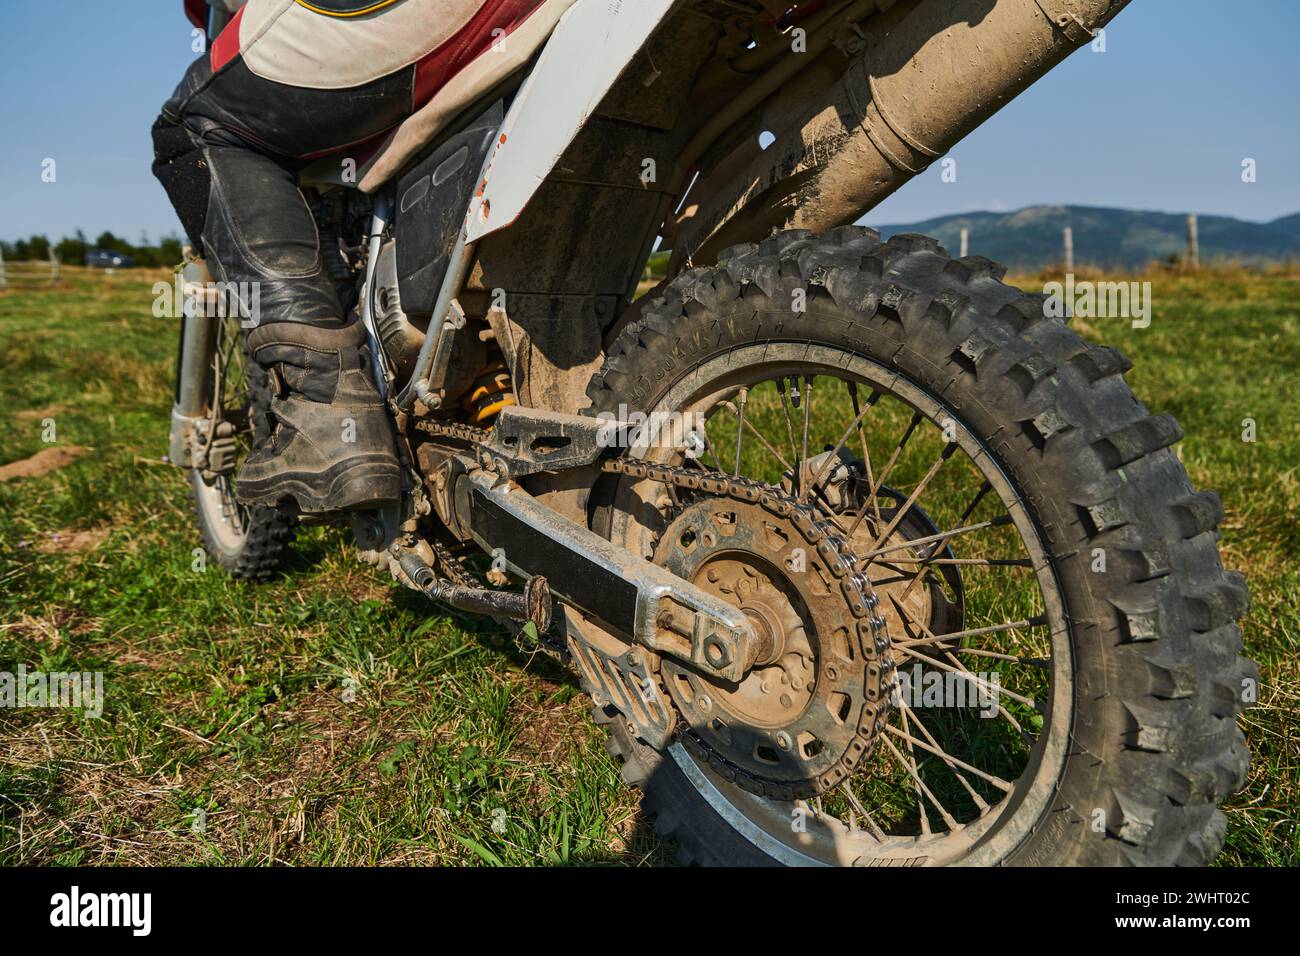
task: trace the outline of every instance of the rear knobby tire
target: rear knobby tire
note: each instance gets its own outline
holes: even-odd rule
[[[613,343],[603,370],[588,387],[593,412],[649,411],[691,370],[726,351],[765,342],[822,344],[855,353],[895,369],[947,405],[983,441],[1020,492],[1043,539],[1065,600],[1074,670],[1074,693],[1069,745],[1047,809],[1016,844],[999,848],[1001,862],[1044,865],[1206,864],[1224,844],[1225,820],[1217,805],[1245,782],[1249,752],[1235,720],[1256,667],[1243,657],[1238,621],[1249,603],[1242,575],[1222,569],[1217,544],[1222,507],[1215,493],[1196,491],[1171,447],[1182,435],[1172,417],[1149,414],[1122,379],[1130,364],[1116,349],[1088,344],[1059,320],[1045,317],[1044,298],[1003,284],[1004,268],[979,256],[953,260],[934,239],[904,234],[882,243],[874,230],[846,226],[821,237],[797,230],[725,251],[718,265],[679,275]],[[644,789],[644,808],[662,836],[676,841],[682,862],[736,865],[772,862],[704,800],[674,761],[633,739],[622,719],[597,711],[625,780]],[[1106,574],[1090,570],[1095,548],[1109,556]],[[806,311],[792,309],[798,289],[806,295]]]

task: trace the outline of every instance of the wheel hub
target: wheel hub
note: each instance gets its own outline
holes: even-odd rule
[[[880,613],[888,623],[889,632],[901,640],[928,640],[961,631],[965,612],[964,583],[957,565],[932,563],[938,561],[951,561],[956,557],[950,546],[912,545],[908,543],[938,536],[938,528],[925,512],[914,504],[892,533],[878,547],[891,549],[870,563],[867,573],[881,601]],[[876,544],[875,521],[865,521],[851,539],[856,551],[867,552]],[[917,652],[931,657],[961,646],[961,637],[949,641],[940,641],[918,647]],[[887,524],[895,518],[897,507],[882,510],[880,519]],[[901,668],[907,661],[907,655],[899,648],[894,649],[895,661]],[[930,562],[917,581],[912,580],[922,566],[916,562]]]
[[[726,710],[755,725],[779,727],[804,708],[811,698],[815,675],[812,649],[805,632],[805,625],[791,599],[759,564],[736,555],[716,557],[706,562],[696,574],[693,583],[738,606],[753,623],[761,648],[757,664],[738,685],[717,684],[716,698],[720,710]]]
[[[660,667],[665,686],[690,730],[685,742],[712,759],[711,763],[746,788],[783,800],[817,795],[847,777],[874,745],[880,681],[873,624],[852,615],[843,582],[832,573],[819,547],[809,545],[792,517],[779,517],[759,503],[705,496],[678,509],[655,544],[654,561],[734,604],[753,622],[762,647],[757,663],[741,681],[732,684],[705,675],[681,662],[665,658]]]
[[[872,588],[880,599],[879,611],[894,639],[927,640],[926,632],[935,637],[961,630],[965,612],[964,584],[950,543],[940,539],[939,527],[915,501],[897,523],[894,519],[906,504],[906,495],[885,485],[877,489],[878,514],[869,505],[869,485],[863,463],[843,449],[832,466],[829,452],[809,460],[805,470],[811,475],[827,475],[822,487],[823,504],[852,529],[850,545],[858,555],[876,554],[865,569]],[[922,647],[918,653],[936,653],[959,646],[960,639]],[[898,648],[893,651],[897,665],[904,666],[908,656]],[[893,530],[880,541],[880,534],[893,524]],[[926,544],[913,545],[914,541],[930,541]]]

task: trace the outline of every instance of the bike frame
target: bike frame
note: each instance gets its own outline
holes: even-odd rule
[[[577,0],[561,18],[507,114],[500,133],[482,168],[478,188],[474,191],[435,306],[434,317],[413,374],[396,401],[401,410],[409,410],[417,398],[435,408],[439,398],[429,391],[428,377],[438,355],[450,348],[450,338],[462,324],[449,316],[473,260],[477,242],[515,223],[528,203],[613,84],[673,6],[673,0]],[[572,64],[580,58],[584,64],[581,83],[575,83]],[[373,321],[366,326],[374,340]]]

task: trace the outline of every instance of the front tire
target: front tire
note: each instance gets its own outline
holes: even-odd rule
[[[236,455],[219,474],[192,467],[189,472],[191,498],[206,554],[228,573],[240,580],[263,581],[275,575],[287,561],[296,526],[296,516],[287,508],[251,507],[242,504],[235,495],[235,473],[253,446],[267,438],[273,426],[269,412],[271,393],[267,373],[248,358],[237,318],[224,319],[218,331],[211,378],[213,384],[212,423],[229,422],[237,450]]]
[[[1205,864],[1221,850],[1226,825],[1217,805],[1244,783],[1249,755],[1235,719],[1257,670],[1239,654],[1247,593],[1241,575],[1222,570],[1217,545],[1221,506],[1215,494],[1195,491],[1171,447],[1182,435],[1171,417],[1149,414],[1122,379],[1129,363],[1116,349],[1089,345],[1060,321],[1045,317],[1044,298],[1006,286],[1000,266],[976,256],[953,261],[934,239],[906,234],[882,243],[874,230],[846,226],[822,237],[795,231],[726,251],[717,266],[683,273],[613,343],[606,365],[589,387],[593,414],[678,412],[689,396],[718,389],[738,356],[842,355],[846,369],[857,362],[934,422],[937,408],[954,419],[1006,482],[1042,555],[1044,579],[1059,598],[1060,640],[1051,691],[1061,700],[1044,726],[1042,753],[1029,761],[1038,774],[1019,791],[1005,824],[978,830],[969,849],[940,858],[917,853],[910,861],[1050,865]],[[639,786],[660,834],[677,842],[681,861],[730,865],[805,861],[785,849],[791,840],[731,804],[678,747],[663,755],[632,738],[624,721],[598,711],[626,781]],[[593,522],[597,529],[630,545],[637,520],[619,509],[619,492],[607,488]]]

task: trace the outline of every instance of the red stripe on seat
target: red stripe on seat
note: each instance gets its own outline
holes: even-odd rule
[[[508,38],[545,0],[487,0],[464,27],[440,46],[417,61],[413,93],[413,110],[419,110],[453,77],[491,47],[497,39],[493,31],[501,29]]]
[[[221,70],[240,54],[240,25],[244,11],[247,7],[241,7],[231,20],[223,29],[215,41],[211,44],[210,57],[211,70],[215,73]]]

